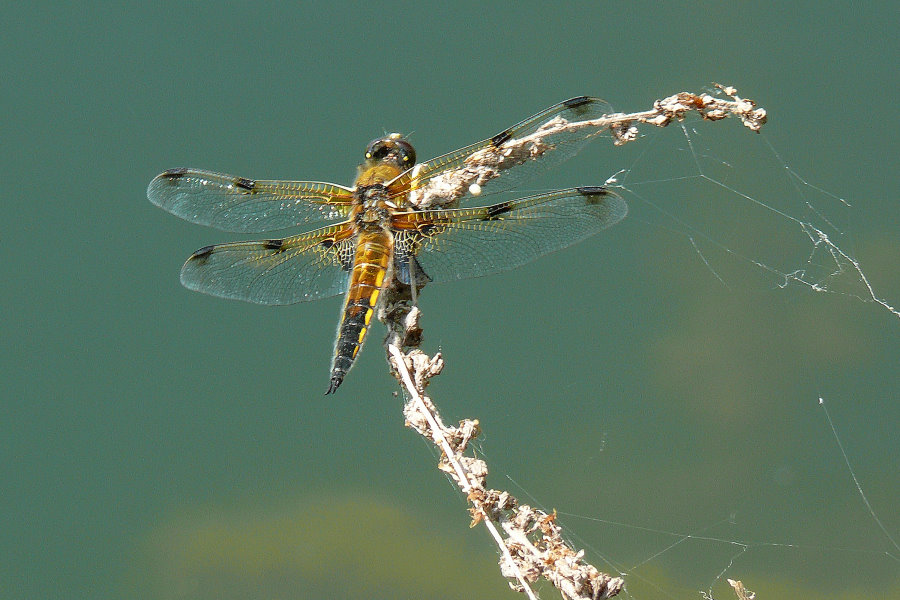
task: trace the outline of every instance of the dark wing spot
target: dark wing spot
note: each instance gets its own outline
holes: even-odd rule
[[[604,195],[608,194],[607,188],[603,186],[582,186],[575,189],[579,192],[584,195]]]
[[[243,177],[239,177],[234,180],[234,184],[238,187],[244,189],[248,191],[252,191],[255,185],[255,181]]]
[[[439,231],[439,226],[434,223],[423,223],[417,226],[418,232],[423,236],[427,237],[433,235]]]
[[[263,245],[265,249],[270,250],[279,251],[283,249],[284,239],[270,239],[263,241]]]
[[[183,167],[181,168],[177,168],[169,169],[163,172],[160,176],[171,180],[175,180],[180,178],[187,174],[188,169]]]
[[[334,241],[330,239],[326,239],[319,243],[319,246],[324,249],[329,249],[334,246]]]
[[[216,246],[210,245],[201,248],[197,250],[190,256],[189,261],[194,261],[200,264],[200,265],[205,264],[209,257],[215,249]]]
[[[579,107],[591,102],[591,99],[587,96],[579,96],[567,100],[562,103],[566,108],[570,108],[570,109]]]
[[[500,146],[511,138],[512,134],[510,130],[505,130],[491,138],[491,144],[496,147]]]
[[[501,218],[501,215],[508,213],[513,208],[511,202],[504,202],[488,207],[486,216],[481,219],[484,221],[489,221]]]
[[[599,199],[608,195],[609,193],[607,189],[603,186],[582,186],[575,189],[581,194],[587,197],[587,203],[595,203],[600,201]]]

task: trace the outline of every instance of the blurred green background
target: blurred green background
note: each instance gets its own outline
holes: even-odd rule
[[[379,326],[337,396],[323,397],[340,300],[271,309],[189,293],[177,282],[180,264],[195,248],[236,237],[186,223],[150,205],[144,194],[150,179],[165,168],[191,166],[256,178],[314,179],[349,184],[366,142],[386,131],[410,132],[422,159],[488,136],[553,103],[578,94],[601,95],[621,111],[638,110],[671,93],[728,82],[770,110],[764,136],[754,136],[735,122],[697,123],[693,153],[675,126],[619,151],[603,140],[525,190],[601,183],[622,167],[633,214],[624,222],[594,238],[513,272],[424,290],[426,350],[442,349],[449,365],[430,389],[447,419],[480,418],[493,486],[564,513],[560,521],[597,567],[627,574],[628,598],[694,598],[711,587],[717,598],[733,597],[720,576],[741,579],[762,598],[900,598],[900,553],[871,518],[851,479],[817,398],[824,396],[860,482],[888,533],[900,539],[899,319],[877,305],[792,284],[784,290],[746,259],[736,260],[689,229],[709,214],[692,203],[719,207],[702,231],[727,247],[768,263],[798,252],[796,267],[830,268],[821,248],[806,265],[803,232],[718,186],[681,186],[696,156],[717,180],[800,217],[807,201],[845,232],[838,244],[857,258],[879,295],[900,304],[897,116],[898,11],[895,3],[692,4],[677,8],[648,3],[586,4],[426,2],[332,7],[285,4],[37,4],[7,10],[0,45],[2,100],[2,407],[0,490],[0,598],[515,598],[496,570],[496,552],[483,529],[469,530],[464,501],[434,468],[435,456],[403,423],[396,387],[386,371]],[[850,200],[853,210],[810,188],[788,184],[784,163],[824,190]],[[859,292],[855,277],[831,277],[839,291]]]

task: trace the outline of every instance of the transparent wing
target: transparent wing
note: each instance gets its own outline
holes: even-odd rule
[[[196,169],[179,168],[166,171],[154,178],[148,186],[147,195],[152,203],[185,220],[227,231],[244,232],[261,232],[287,228],[299,225],[332,221],[345,217],[349,211],[353,191],[332,183],[292,181],[259,181]]]
[[[436,204],[445,205],[470,193],[470,184],[477,183],[491,193],[514,188],[536,173],[559,163],[574,155],[593,137],[603,134],[607,129],[594,126],[570,127],[571,123],[590,121],[612,113],[612,107],[602,99],[583,96],[570,99],[548,108],[490,138],[462,148],[413,167],[390,182],[390,188],[398,194],[411,192],[414,205],[432,206],[429,194],[446,199]]]
[[[187,288],[220,297],[270,305],[282,305],[315,300],[340,294],[346,291],[354,253],[355,244],[352,228],[348,223],[326,227],[304,234],[281,239],[220,244],[199,249],[187,260],[181,271],[181,282]]]
[[[415,256],[421,269],[435,282],[454,280],[481,276],[518,267],[548,253],[571,245],[622,220],[627,215],[627,205],[622,198],[602,187],[581,187],[556,191],[486,207],[412,212],[395,216],[395,243],[401,256]]]

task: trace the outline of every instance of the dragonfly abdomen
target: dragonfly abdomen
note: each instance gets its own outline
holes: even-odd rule
[[[339,387],[354,361],[365,340],[371,320],[383,289],[393,250],[392,236],[385,231],[361,232],[357,245],[352,272],[336,340],[329,388],[326,394],[332,393]]]

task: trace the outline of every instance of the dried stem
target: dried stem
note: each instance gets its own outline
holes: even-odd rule
[[[410,394],[410,402],[404,410],[404,414],[415,413],[427,422],[414,425],[407,419],[407,423],[426,437],[430,432],[432,441],[442,449],[444,460],[439,468],[447,471],[447,465],[451,466],[453,476],[462,490],[473,503],[473,511],[477,511],[478,520],[482,520],[503,554],[506,568],[501,569],[512,574],[518,580],[520,588],[533,600],[538,600],[524,574],[511,555],[502,537],[490,517],[488,509],[474,493],[478,482],[463,465],[458,454],[460,446],[452,447],[445,432],[446,428],[441,422],[432,403],[418,394],[405,363],[406,358],[395,345],[388,348],[399,368],[400,377]],[[472,435],[469,439],[474,438],[478,426],[477,422],[471,421],[467,424]]]
[[[583,139],[610,133],[615,145],[622,145],[638,139],[638,124],[642,123],[663,128],[674,121],[682,121],[690,112],[696,112],[705,120],[720,120],[732,115],[738,117],[750,131],[758,132],[767,119],[766,109],[757,107],[754,101],[739,97],[734,87],[715,84],[728,98],[684,92],[656,101],[650,110],[627,114],[616,113],[585,121],[570,121],[557,117],[549,120],[530,135],[506,140],[500,148],[491,145],[470,155],[460,168],[453,169],[429,180],[426,185],[411,192],[409,200],[412,205],[420,209],[452,206],[462,197],[512,168],[540,158],[555,148],[554,141],[560,136],[580,132]]]
[[[730,579],[726,579],[730,586],[731,585],[735,592],[739,600],[754,600],[756,594],[746,589],[741,581],[737,581]]]
[[[510,580],[510,586],[536,600],[536,596],[530,585],[542,577],[551,583],[569,600],[594,600],[615,596],[623,587],[624,579],[603,573],[583,560],[584,551],[571,548],[562,538],[555,516],[520,503],[508,492],[486,488],[487,465],[483,460],[463,455],[468,445],[480,432],[478,420],[462,420],[456,428],[445,425],[430,398],[424,393],[430,379],[442,372],[443,359],[439,352],[431,358],[418,348],[422,338],[419,322],[421,312],[411,304],[412,294],[410,288],[395,282],[386,290],[385,303],[378,316],[390,329],[385,342],[393,374],[407,390],[410,398],[404,408],[405,423],[442,450],[438,468],[450,475],[470,502],[471,527],[483,522],[501,551],[500,567],[502,575]],[[736,114],[751,131],[758,131],[766,119],[766,112],[749,100],[740,99],[732,87],[718,86],[731,100],[683,92],[655,102],[651,110],[629,114],[615,114],[588,121],[570,122],[553,118],[532,135],[503,143],[502,155],[494,148],[488,148],[469,157],[464,167],[445,174],[436,181],[418,190],[411,201],[418,207],[448,205],[466,193],[472,184],[480,185],[499,175],[503,170],[536,158],[553,147],[544,144],[548,135],[585,127],[611,132],[618,146],[637,138],[636,123],[664,126],[690,112],[698,112],[704,119],[717,120]]]
[[[414,349],[405,355],[392,343],[388,349],[398,376],[408,391],[410,399],[404,409],[407,425],[439,447],[442,454],[438,467],[449,474],[471,503],[472,526],[483,522],[501,551],[501,573],[511,580],[510,587],[538,600],[530,585],[542,576],[559,589],[565,598],[573,600],[608,598],[617,594],[625,583],[621,578],[608,576],[582,560],[583,551],[574,551],[562,540],[560,527],[555,523],[555,516],[519,503],[508,492],[486,489],[487,466],[484,461],[463,455],[467,446],[479,433],[478,420],[464,420],[456,427],[446,427],[430,399],[423,392],[428,380],[439,373],[443,365],[440,353],[429,359],[421,350]],[[412,308],[409,314],[416,321],[418,309]],[[415,384],[409,368],[415,373]]]

